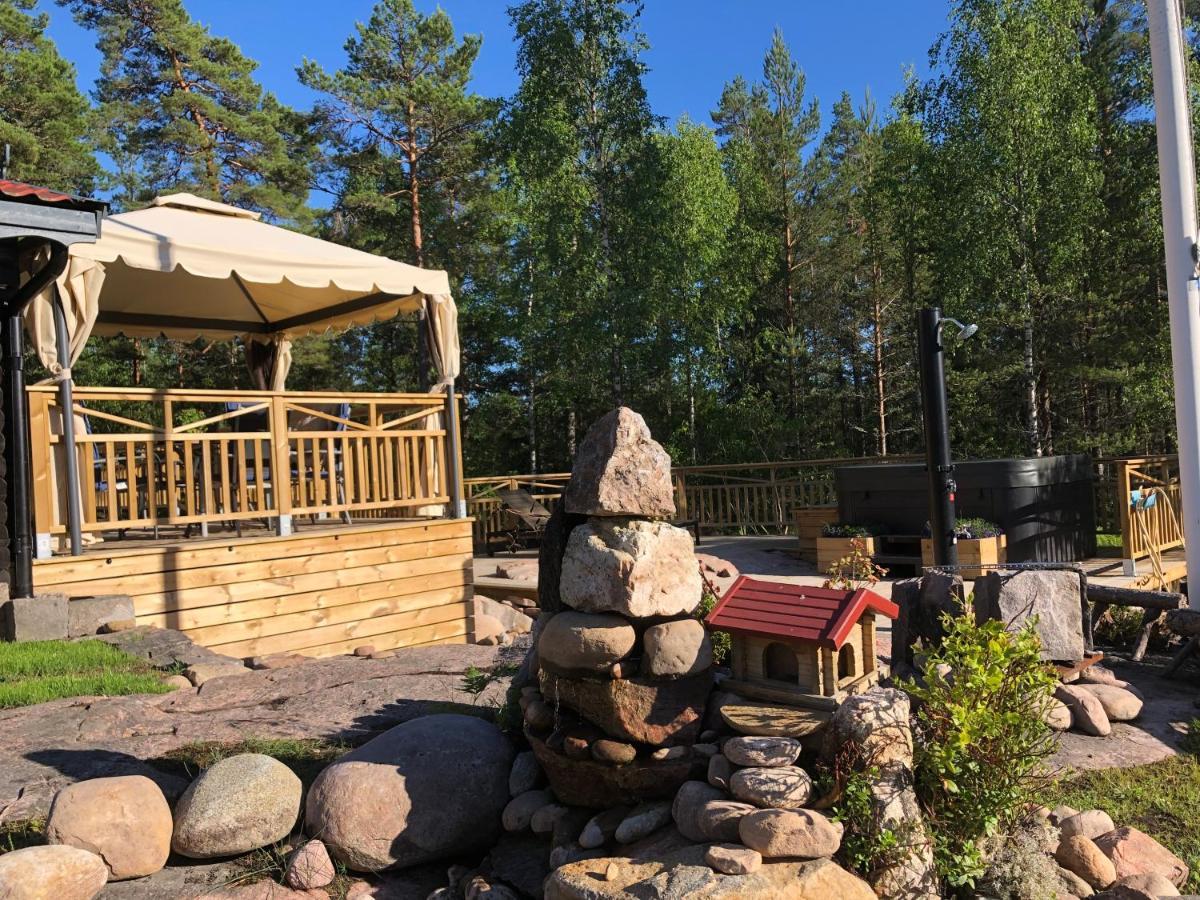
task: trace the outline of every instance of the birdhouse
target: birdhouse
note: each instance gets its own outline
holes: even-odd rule
[[[842,590],[757,580],[742,576],[731,586],[706,619],[707,626],[731,635],[731,662],[733,677],[722,686],[731,692],[760,700],[821,709],[833,709],[847,696],[873,685],[879,677],[875,648],[876,614],[895,619],[899,607],[869,589]]]

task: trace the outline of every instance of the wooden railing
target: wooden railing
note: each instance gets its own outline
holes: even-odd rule
[[[82,503],[81,529],[86,532],[171,525],[195,525],[281,517],[400,514],[410,516],[440,513],[449,496],[443,397],[429,394],[375,394],[89,388],[74,388],[75,431]],[[66,528],[65,449],[56,389],[39,386],[29,389],[36,529],[40,533],[62,533]]]
[[[1115,500],[1119,511],[1122,540],[1122,557],[1127,560],[1134,560],[1183,545],[1184,539],[1181,519],[1182,503],[1177,455],[1161,455],[1112,460],[1115,482]],[[1131,502],[1133,491],[1156,494],[1153,504],[1135,511]]]
[[[673,468],[672,472],[678,520],[698,520],[702,529],[743,534],[790,534],[794,526],[792,511],[796,506],[815,506],[834,502],[833,471],[837,466],[881,462],[912,462],[913,457],[823,459],[732,465],[708,465]],[[557,501],[569,477],[569,472],[539,475],[491,476],[464,480],[469,512],[476,519],[475,538],[481,543],[507,525],[497,491],[504,489],[525,489],[550,510]]]

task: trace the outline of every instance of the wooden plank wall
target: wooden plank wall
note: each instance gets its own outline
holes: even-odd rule
[[[72,596],[124,593],[133,596],[137,623],[179,629],[201,644],[229,656],[246,657],[293,651],[316,657],[347,653],[367,643],[379,650],[426,644],[467,642],[471,629],[472,571],[471,519],[447,521],[390,522],[289,536],[188,543],[36,561],[33,575],[37,589],[60,591]]]

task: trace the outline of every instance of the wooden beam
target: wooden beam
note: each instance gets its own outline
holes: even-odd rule
[[[1090,579],[1087,584],[1087,598],[1091,603],[1100,604],[1139,607],[1146,609],[1167,610],[1186,607],[1187,601],[1182,593],[1162,591],[1143,590],[1135,588],[1112,586],[1099,583]]]

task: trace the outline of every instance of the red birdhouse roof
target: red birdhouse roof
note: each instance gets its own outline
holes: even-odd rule
[[[710,627],[727,631],[809,641],[839,650],[862,615],[869,610],[894,619],[899,615],[898,607],[873,591],[862,589],[851,591],[763,581],[741,576],[732,585],[705,620]]]

